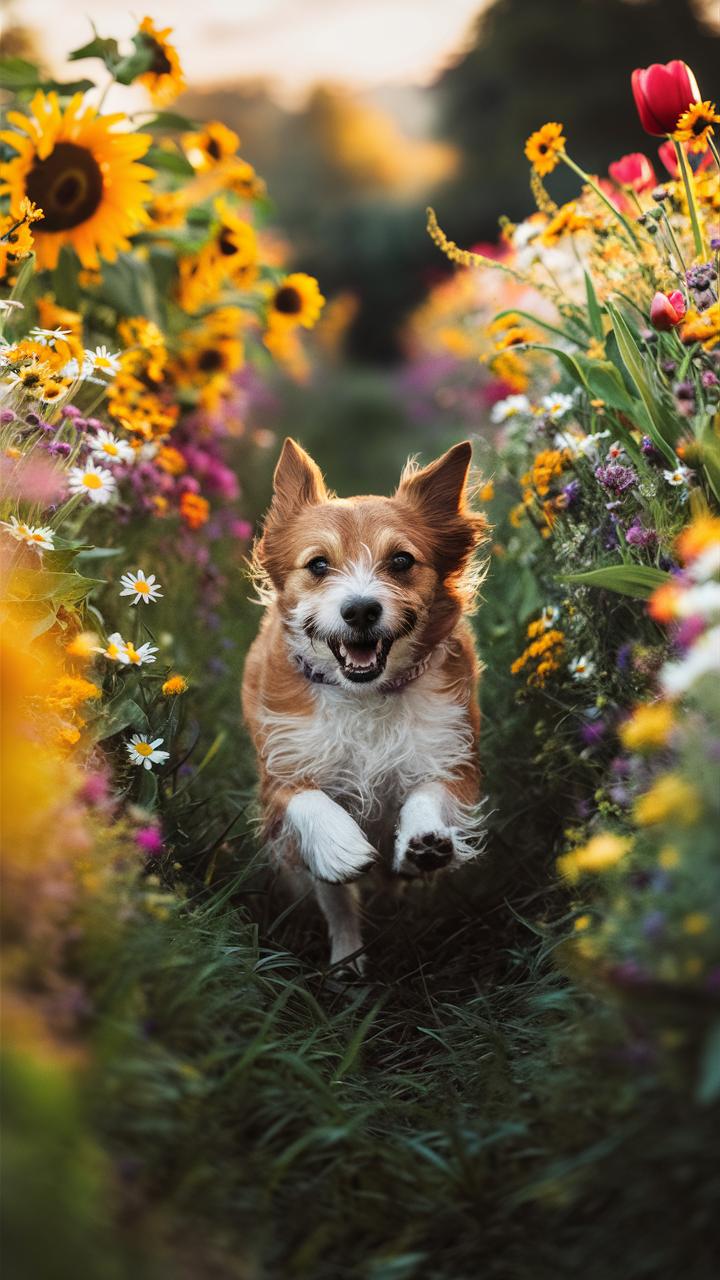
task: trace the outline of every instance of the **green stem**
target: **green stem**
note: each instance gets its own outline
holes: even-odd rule
[[[715,144],[712,139],[712,137],[708,136],[708,145],[717,164],[720,169],[720,154]]]
[[[681,144],[676,139],[672,138],[678,162],[679,168],[685,188],[693,234],[696,255],[701,258],[704,256],[704,249],[693,185],[684,150]]]
[[[666,211],[661,205],[662,219],[668,233],[671,244],[674,248],[683,271],[686,272],[686,266],[680,246],[673,229]]]
[[[589,186],[608,208],[613,215],[620,223],[636,249],[640,249],[640,242],[632,225],[603,192],[594,180],[563,152],[560,159]]]

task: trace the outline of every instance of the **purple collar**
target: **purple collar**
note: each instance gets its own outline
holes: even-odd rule
[[[430,663],[433,651],[432,651],[405,672],[389,681],[382,682],[376,687],[378,692],[385,693],[400,691],[421,676],[427,669]],[[294,659],[301,673],[312,683],[340,687],[339,682],[330,678],[318,669],[313,667],[306,659],[299,655],[295,654]]]

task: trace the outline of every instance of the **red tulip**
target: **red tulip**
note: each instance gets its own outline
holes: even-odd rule
[[[680,177],[678,161],[674,145],[669,139],[658,148],[658,154],[669,175],[675,179]],[[695,173],[701,172],[707,169],[713,162],[712,154],[709,149],[698,159],[698,153],[688,153],[687,144],[679,144],[684,147],[686,158],[691,169]]]
[[[652,301],[650,309],[650,322],[656,330],[667,332],[677,326],[685,316],[686,304],[683,294],[679,291],[674,291],[669,294],[657,292]]]
[[[648,158],[642,153],[632,153],[609,165],[609,175],[619,186],[630,188],[637,194],[654,188],[657,184],[656,176],[652,165]]]
[[[649,133],[657,136],[674,133],[679,118],[692,104],[701,100],[695,76],[687,64],[679,60],[674,60],[666,64],[652,64],[649,68],[635,70],[632,74],[632,90],[642,126]]]

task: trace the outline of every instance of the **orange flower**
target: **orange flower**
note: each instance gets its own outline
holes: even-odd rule
[[[180,515],[190,529],[196,530],[206,523],[209,517],[209,502],[199,495],[189,492],[182,494],[180,502]]]
[[[648,612],[655,621],[666,624],[674,620],[677,616],[677,608],[681,593],[676,583],[670,582],[658,588],[651,596],[648,603]]]

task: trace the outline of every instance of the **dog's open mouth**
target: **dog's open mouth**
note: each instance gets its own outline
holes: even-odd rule
[[[389,653],[393,643],[393,637],[381,636],[376,638],[368,637],[353,641],[341,640],[337,637],[328,637],[327,642],[343,673],[348,680],[358,683],[369,682],[375,679],[384,671]]]

